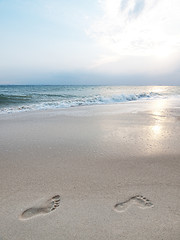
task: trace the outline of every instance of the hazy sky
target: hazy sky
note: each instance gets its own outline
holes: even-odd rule
[[[165,84],[180,85],[180,0],[0,0],[0,84],[70,84],[152,84]]]

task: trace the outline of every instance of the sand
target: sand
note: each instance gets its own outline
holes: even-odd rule
[[[66,240],[70,239],[85,240],[125,239],[130,240],[180,240],[180,234],[180,114],[179,105],[173,103],[169,104],[163,100],[143,103],[128,103],[105,106],[92,106],[50,111],[30,112],[2,115],[0,117],[0,240]]]

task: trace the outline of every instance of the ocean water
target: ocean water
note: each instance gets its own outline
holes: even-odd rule
[[[110,104],[114,104],[122,102],[135,101],[150,101],[154,99],[165,98],[174,98],[180,101],[180,87],[176,86],[109,86],[54,86],[20,85],[0,85],[0,114],[11,113],[25,111],[54,109],[67,108],[78,106]]]

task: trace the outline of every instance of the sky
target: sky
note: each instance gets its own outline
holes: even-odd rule
[[[0,0],[0,84],[86,84],[125,85],[180,85],[180,0],[174,0],[61,0]]]

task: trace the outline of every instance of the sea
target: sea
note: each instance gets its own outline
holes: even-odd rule
[[[115,104],[123,102],[138,101],[150,101],[156,99],[167,99],[172,98],[180,101],[180,86],[78,86],[46,85],[0,85],[0,114],[14,113],[19,112],[40,110],[57,109],[77,107],[92,105],[96,105]]]

